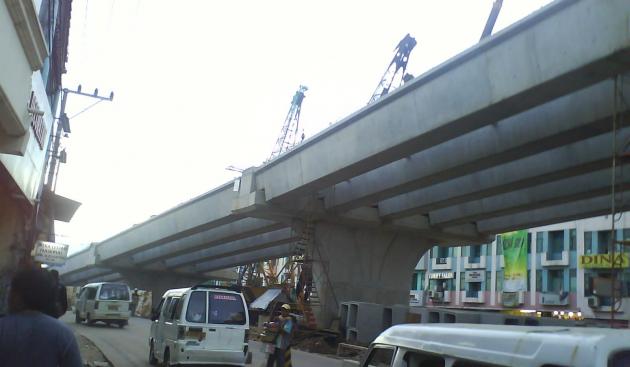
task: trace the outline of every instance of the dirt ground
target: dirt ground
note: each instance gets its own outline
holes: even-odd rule
[[[103,354],[90,340],[79,334],[75,332],[75,336],[77,340],[82,358],[85,366],[111,366]]]

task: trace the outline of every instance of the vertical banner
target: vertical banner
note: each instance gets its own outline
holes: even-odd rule
[[[508,292],[527,291],[527,243],[528,233],[525,229],[519,231],[509,232],[501,235],[501,239],[502,243],[504,260],[504,276],[503,291]]]

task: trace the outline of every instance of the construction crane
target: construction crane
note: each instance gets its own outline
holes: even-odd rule
[[[492,7],[491,11],[481,36],[480,41],[487,37],[491,35],[495,24],[502,6],[503,0],[495,0]]]
[[[303,131],[300,131],[299,121],[302,103],[305,97],[305,92],[309,89],[305,86],[301,84],[292,99],[290,108],[283,124],[282,129],[271,154],[267,161],[270,161],[285,152],[290,150],[304,139],[304,135]]]
[[[407,34],[399,43],[394,50],[395,54],[370,99],[368,103],[369,104],[388,94],[391,89],[399,87],[402,83],[414,78],[409,74],[405,73],[410,53],[417,44],[416,39]]]

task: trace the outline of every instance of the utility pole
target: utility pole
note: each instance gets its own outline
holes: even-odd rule
[[[68,94],[70,93],[88,97],[99,100],[97,102],[88,108],[89,108],[103,101],[112,101],[114,96],[112,91],[108,97],[100,96],[98,94],[98,89],[95,89],[93,94],[85,93],[81,91],[81,85],[79,85],[76,91],[65,88],[62,91],[61,106],[60,113],[54,138],[47,180],[46,183],[50,191],[54,192],[57,184],[53,185],[53,181],[58,170],[59,150],[62,132],[70,133],[70,128],[69,119],[65,112]]]

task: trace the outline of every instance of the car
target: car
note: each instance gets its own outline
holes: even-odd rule
[[[123,283],[115,283],[103,282],[101,283],[91,283],[82,287],[77,297],[75,308],[75,322],[79,323],[86,321],[88,325],[92,325],[98,321],[104,322],[108,325],[115,324],[122,328],[127,325],[131,314],[131,293],[128,285]]]
[[[374,340],[360,366],[425,367],[447,366],[460,367],[558,367],[562,366],[581,367],[624,367],[630,365],[630,330],[577,327],[484,325],[476,324],[408,324],[393,326],[382,333]]]
[[[249,316],[245,300],[241,292],[236,288],[221,288],[201,285],[190,288],[174,289],[165,292],[159,304],[153,311],[149,342],[149,363],[153,365],[160,363],[165,366],[172,365],[203,364],[214,364],[244,366],[248,356]]]

